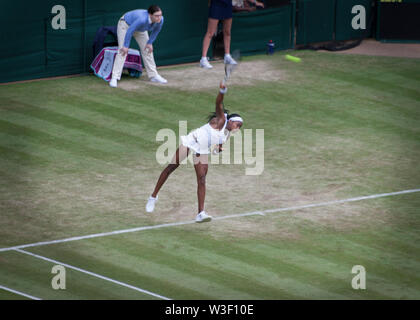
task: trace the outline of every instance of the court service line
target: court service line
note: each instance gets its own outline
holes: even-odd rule
[[[166,300],[173,300],[169,298],[152,292],[138,287],[133,286],[123,282],[109,278],[105,276],[76,267],[65,263],[39,255],[26,251],[19,249],[13,250],[27,255],[29,255],[39,259],[53,263],[57,265],[61,265],[67,268],[75,270],[89,275],[103,280],[111,282],[118,285],[123,286],[136,291],[161,299]]]
[[[4,289],[3,290],[11,292],[16,294],[19,295],[26,297],[33,300],[42,300],[42,299],[30,295],[13,289],[0,285],[0,289]]]
[[[216,217],[212,220],[221,220],[234,218],[247,216],[260,215],[264,216],[267,213],[273,213],[297,210],[310,208],[340,204],[364,200],[373,199],[398,195],[420,192],[420,189],[410,189],[401,191],[364,196],[340,200],[331,201],[312,204],[304,205],[282,208],[270,209],[238,214],[234,214]],[[162,224],[149,226],[145,226],[108,232],[93,234],[62,239],[49,241],[39,242],[3,248],[0,248],[0,252],[8,251],[27,248],[73,241],[95,238],[127,233],[141,231],[184,225],[191,224],[195,224],[194,219],[189,221],[179,222]]]

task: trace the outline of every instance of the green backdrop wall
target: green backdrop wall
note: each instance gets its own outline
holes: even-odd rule
[[[369,37],[371,36],[373,31],[372,27],[373,23],[373,17],[375,13],[374,6],[376,1],[368,0],[336,0],[335,29],[335,40],[341,41],[342,40],[359,39]],[[352,26],[352,21],[355,16],[352,12],[352,8],[357,5],[361,5],[365,8],[366,20],[366,30],[360,29],[355,30]]]
[[[36,1],[16,0],[4,0],[0,5],[0,82],[7,82],[53,76],[74,74],[89,71],[89,66],[93,58],[92,45],[98,27],[115,25],[120,17],[127,11],[139,8],[147,8],[151,2],[143,0],[40,0]],[[232,28],[232,51],[239,48],[244,55],[265,52],[268,40],[274,40],[277,49],[293,49],[296,36],[296,44],[304,44],[323,41],[365,38],[371,35],[370,25],[367,23],[368,30],[354,30],[351,25],[354,15],[351,11],[354,5],[363,5],[366,9],[366,17],[369,22],[373,11],[371,4],[376,0],[292,0],[283,2],[281,6],[248,13],[235,13]],[[207,26],[208,0],[157,0],[163,11],[165,18],[165,24],[154,45],[157,64],[164,65],[198,61],[201,55],[202,40]],[[58,3],[66,8],[66,30],[53,30],[51,23],[56,14],[50,11]],[[137,48],[136,41],[131,41],[131,47]],[[213,55],[210,46],[209,56]],[[297,29],[295,36],[295,20]],[[415,2],[419,0],[409,0]]]
[[[149,1],[133,0],[114,1],[110,0],[51,0],[31,1],[17,0],[5,2],[2,1],[0,13],[1,46],[0,55],[0,82],[4,82],[52,76],[80,73],[88,70],[90,64],[93,59],[92,45],[97,29],[102,26],[116,25],[117,21],[125,12],[138,8],[146,8],[150,5]],[[162,31],[155,42],[155,49],[156,59],[160,65],[185,62],[197,60],[200,55],[202,38],[206,29],[207,21],[207,1],[185,1],[160,0],[159,4],[164,11],[165,23]],[[66,10],[66,29],[54,30],[51,25],[52,19],[56,14],[51,13],[51,8],[57,4],[64,6]],[[138,48],[136,42],[132,40],[131,47]]]
[[[347,40],[365,38],[370,36],[372,32],[371,26],[372,16],[374,12],[372,5],[375,4],[375,0],[297,0],[297,5],[296,44],[307,44],[316,42],[320,42],[336,40]],[[366,20],[366,29],[353,29],[352,24],[352,19],[357,15],[352,12],[352,8],[357,5],[361,5],[365,8]]]
[[[297,5],[298,10],[297,17],[297,25],[296,44],[306,44],[316,42],[328,41],[333,40],[334,26],[335,0],[298,0]]]
[[[92,45],[97,29],[102,26],[116,25],[119,18],[127,11],[139,8],[147,9],[151,2],[142,0],[44,0],[34,1],[17,0],[13,1],[2,1],[0,6],[0,82],[5,82],[79,73],[87,71],[93,58]],[[164,26],[154,45],[157,64],[162,65],[198,61],[201,55],[202,40],[207,27],[208,0],[161,0],[156,2],[162,7],[165,19]],[[235,40],[231,43],[237,48],[241,48],[244,54],[265,50],[265,38],[275,38],[281,48],[291,48],[290,37],[293,27],[290,21],[293,12],[290,4],[284,8],[268,10],[263,13],[247,14],[235,16],[232,32]],[[51,13],[51,9],[58,3],[66,8],[66,29],[53,30],[51,23],[55,13]],[[132,40],[131,47],[138,48],[136,42]]]
[[[266,45],[270,39],[274,41],[276,50],[293,48],[294,44],[294,23],[295,7],[293,2],[289,5],[285,5],[280,7],[262,10],[258,10],[250,13],[246,12],[235,13],[233,19],[231,45],[232,51],[240,49],[243,54],[248,54],[261,53],[266,51]]]

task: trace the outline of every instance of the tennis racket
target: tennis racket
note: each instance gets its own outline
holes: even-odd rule
[[[232,73],[237,66],[238,66],[240,58],[240,52],[239,50],[235,50],[232,54],[232,58],[236,61],[237,64],[226,64],[225,62],[225,72],[224,83],[226,83],[231,76]]]

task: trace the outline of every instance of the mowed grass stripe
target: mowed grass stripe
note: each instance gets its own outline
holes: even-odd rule
[[[144,140],[141,136],[135,136],[112,129],[109,129],[95,123],[90,122],[73,117],[61,114],[55,111],[50,110],[31,104],[13,101],[16,104],[21,105],[25,108],[14,108],[13,111],[17,113],[39,119],[53,124],[60,125],[66,128],[78,130],[87,134],[90,136],[96,137],[102,139],[106,139],[125,145],[141,147],[140,142]]]
[[[46,164],[48,164],[48,170],[52,170],[59,172],[71,166],[75,167],[82,166],[92,166],[92,159],[85,156],[73,154],[67,150],[54,148],[40,143],[35,143],[29,140],[33,139],[22,136],[16,136],[7,134],[0,132],[0,139],[6,147],[17,152],[23,152],[32,157],[38,157],[45,160]],[[35,163],[28,166],[23,165],[21,162],[9,161],[7,164],[5,159],[1,159],[0,162],[3,163],[3,167],[7,167],[11,169],[10,172],[34,170],[36,168]],[[95,159],[95,165],[98,165],[98,161]],[[107,164],[105,161],[103,164]]]
[[[54,290],[51,285],[51,281],[55,275],[51,273],[52,267],[56,264],[13,251],[1,256],[0,267],[0,282],[23,292],[34,295],[43,299],[144,299],[154,299],[148,295],[90,276],[66,267],[66,290]]]
[[[364,76],[373,77],[389,83],[401,85],[402,83],[406,87],[411,89],[418,90],[420,83],[420,77],[417,76],[416,68],[413,68],[409,61],[403,58],[399,60],[397,57],[398,62],[394,60],[381,63],[382,67],[378,67],[378,65],[373,65],[364,72]],[[396,63],[399,63],[398,68],[395,67]],[[384,61],[389,59],[385,58]],[[364,68],[361,65],[360,68]]]
[[[404,104],[393,102],[388,100],[384,101],[377,97],[362,96],[364,97],[355,97],[356,102],[359,98],[361,103],[366,103],[370,108],[370,110],[376,110],[378,115],[382,117],[386,117],[387,121],[393,121],[394,125],[402,126],[405,121],[406,124],[406,129],[412,131],[419,130],[418,125],[420,118],[420,109],[418,112],[417,109],[416,104],[411,105],[409,104]]]
[[[384,241],[381,246],[372,246],[372,242],[363,243],[362,241],[353,240],[341,240],[340,245],[346,245],[363,253],[363,254],[368,261],[380,263],[380,267],[377,267],[376,271],[383,271],[384,274],[390,270],[393,274],[402,276],[407,278],[413,280],[413,284],[417,284],[417,286],[420,290],[420,276],[418,275],[419,265],[419,259],[414,255],[405,255],[399,254],[398,247],[394,247],[391,242]],[[394,250],[389,252],[391,246]],[[387,246],[383,246],[385,242]],[[383,266],[385,269],[381,270]],[[404,263],[400,262],[404,261]]]
[[[408,83],[412,83],[413,86],[417,86],[415,87],[418,88],[417,84],[418,82],[420,86],[420,76],[418,72],[417,73],[415,69],[408,70],[410,71],[408,73],[406,69],[394,68],[393,69],[393,74],[398,76],[401,77],[401,81],[400,82]]]
[[[294,265],[292,266],[286,261],[281,262],[242,248],[235,246],[228,242],[223,242],[206,238],[202,242],[190,241],[185,245],[186,241],[181,244],[188,252],[195,252],[197,259],[208,260],[212,263],[216,263],[221,270],[240,274],[248,285],[251,291],[253,287],[253,281],[273,288],[271,290],[280,290],[286,294],[277,297],[277,298],[296,297],[303,299],[347,299],[348,295],[337,291],[337,282],[326,276]],[[265,299],[271,298],[266,295]]]
[[[368,83],[371,78],[365,75],[365,82],[361,83],[349,81],[348,79],[342,80],[338,75],[336,78],[335,69],[326,67],[327,72],[324,72],[324,68],[316,73],[316,80],[311,73],[307,73],[302,70],[302,74],[306,76],[300,80],[304,82],[298,86],[295,90],[304,92],[308,91],[313,92],[314,96],[308,94],[309,101],[316,103],[328,95],[328,99],[322,103],[326,105],[336,106],[344,111],[348,109],[350,110],[357,109],[362,113],[366,111],[372,112],[376,111],[381,118],[386,115],[389,120],[393,120],[393,115],[397,116],[401,110],[405,110],[405,113],[410,113],[416,112],[418,101],[417,97],[413,99],[406,99],[403,103],[402,100],[406,97],[399,93],[396,100],[395,95],[388,94],[388,88],[393,86],[395,83],[384,84],[383,90],[379,95],[377,90],[369,86]],[[395,108],[391,114],[382,112],[382,103],[394,104]],[[375,100],[375,105],[370,106],[365,102],[365,98],[367,102],[370,98]],[[360,73],[356,69],[344,73],[347,77],[354,73]],[[375,74],[371,76],[373,83],[378,75]],[[313,86],[314,80],[319,81],[319,85]],[[412,89],[412,91],[420,94],[419,90]],[[303,97],[297,91],[295,96]],[[343,71],[339,71],[339,74],[343,74]],[[345,104],[346,100],[350,102]],[[320,98],[313,99],[318,96]]]
[[[189,274],[195,274],[214,282],[227,285],[234,289],[251,293],[258,299],[279,299],[284,298],[293,299],[318,297],[323,298],[342,299],[347,297],[330,289],[326,290],[312,285],[307,270],[299,270],[288,268],[283,264],[268,265],[266,259],[261,260],[262,256],[250,255],[248,251],[232,248],[227,242],[221,245],[220,241],[214,241],[205,237],[197,241],[195,236],[179,236],[180,232],[172,230],[165,232],[161,245],[157,246],[152,242],[148,245],[149,236],[141,236],[138,241],[133,242],[134,236],[125,236],[124,243],[131,243],[125,248],[139,248],[133,250],[133,255],[139,255],[157,263],[166,263],[173,268]],[[232,299],[223,294],[222,299]],[[115,246],[119,246],[117,241],[113,241]],[[187,276],[183,282],[189,282]],[[324,276],[324,282],[329,280]],[[109,248],[111,243],[104,247]],[[143,250],[149,246],[148,251]],[[155,237],[161,236],[154,233]],[[110,240],[102,239],[108,242]]]
[[[366,269],[367,275],[372,281],[370,285],[373,287],[373,291],[378,292],[383,295],[398,299],[420,297],[418,277],[412,274],[408,274],[404,269],[406,263],[410,263],[410,259],[400,259],[396,256],[394,260],[397,265],[388,264],[387,258],[382,257],[382,247],[377,250],[372,250],[367,246],[358,245],[354,243],[344,240],[335,240],[336,246],[328,236],[323,239],[320,237],[316,239],[306,238],[299,243],[299,247],[304,250],[312,250],[314,254],[325,255],[325,252],[333,252],[330,254],[334,257],[334,261],[350,266],[357,265],[363,265]]]
[[[1,156],[0,163],[4,159],[9,162],[17,164],[16,169],[20,170],[23,169],[22,167],[39,166],[45,167],[49,165],[50,161],[46,158],[41,157],[33,154],[12,148],[6,146],[0,145],[0,152]]]
[[[55,136],[44,131],[44,129],[38,129],[30,127],[30,124],[21,125],[19,120],[18,123],[0,120],[0,132],[19,137],[23,137],[32,143],[39,144],[74,154],[74,155],[106,162],[107,161],[117,161],[119,158],[117,154],[111,152],[103,151],[85,146],[81,143],[76,142],[63,137]],[[25,154],[21,151],[16,150],[16,153],[21,154]],[[10,150],[11,152],[15,150]]]
[[[4,187],[4,189],[9,189],[9,187],[16,185],[21,185],[22,187],[26,184],[32,182],[32,179],[28,177],[30,172],[34,169],[33,165],[26,167],[16,163],[16,161],[9,161],[1,157],[0,162],[0,174],[1,180],[0,186]],[[18,190],[22,192],[25,190]]]
[[[388,100],[383,101],[373,95],[371,91],[364,88],[358,91],[357,95],[354,94],[354,89],[338,88],[334,90],[337,86],[333,82],[329,88],[313,88],[313,86],[305,87],[305,91],[312,92],[311,97],[319,95],[321,100],[321,96],[330,96],[329,100],[323,104],[324,112],[333,112],[327,116],[325,113],[324,116],[329,119],[331,115],[333,121],[339,121],[341,116],[342,121],[346,121],[342,124],[344,128],[352,124],[352,118],[347,117],[343,118],[344,113],[350,115],[356,120],[360,117],[367,119],[370,124],[384,124],[385,130],[387,125],[391,125],[397,129],[413,130],[418,129],[418,119],[413,118],[413,114],[420,115],[416,107],[417,101],[409,104],[393,103]],[[343,97],[343,92],[348,94]]]
[[[149,245],[145,242],[131,241],[133,237],[124,240],[114,239],[102,239],[98,241],[84,241],[85,246],[83,251],[87,252],[92,251],[96,259],[101,260],[101,273],[117,272],[124,275],[129,282],[136,278],[146,287],[150,287],[162,294],[168,295],[172,293],[171,297],[178,299],[193,299],[197,297],[201,299],[262,299],[268,297],[273,299],[281,294],[285,296],[285,292],[275,289],[271,286],[263,285],[258,282],[252,281],[235,272],[224,272],[205,260],[201,263],[196,261],[190,261],[176,255],[167,254],[153,244]],[[92,255],[86,255],[83,259],[83,264],[92,259]],[[94,259],[89,263],[94,264]]]
[[[20,172],[37,171],[41,168],[48,168],[49,171],[53,171],[60,174],[67,171],[76,172],[81,168],[97,170],[106,168],[108,170],[113,167],[119,170],[122,168],[130,170],[133,163],[138,163],[138,158],[128,164],[127,155],[129,151],[141,156],[141,150],[133,150],[131,147],[128,152],[123,146],[117,146],[114,148],[106,148],[114,142],[106,141],[102,141],[98,144],[99,139],[93,138],[90,139],[81,137],[76,139],[67,135],[61,135],[59,128],[49,124],[47,131],[40,121],[18,115],[18,117],[12,116],[13,122],[4,121],[0,120],[0,146],[8,150],[8,154],[1,158],[0,162],[3,162],[3,167],[9,167],[11,172],[16,171]],[[67,128],[61,131],[68,133]],[[93,157],[90,153],[94,153]],[[42,174],[40,170],[38,174]]]
[[[355,245],[366,246],[368,251],[380,250],[383,256],[395,256],[397,260],[402,259],[411,259],[414,265],[415,264],[417,269],[420,270],[420,257],[417,253],[419,252],[419,248],[416,246],[414,247],[405,245],[404,242],[399,241],[399,238],[394,239],[390,238],[385,234],[381,233],[373,237],[371,235],[363,234],[359,234],[356,238],[355,236],[351,237],[350,235],[342,240],[349,241]]]
[[[389,230],[384,230],[382,234],[384,238],[385,238],[391,242],[397,244],[400,252],[404,253],[411,254],[411,252],[416,252],[420,251],[420,234],[415,230],[408,230],[403,228],[403,226],[395,227]],[[409,225],[411,222],[416,223],[414,215],[410,220],[406,221]],[[417,208],[412,208],[415,210]],[[409,199],[406,200],[409,201]]]
[[[204,249],[199,253],[195,250],[191,251],[189,246],[183,241],[177,241],[177,245],[182,246],[183,251],[175,251],[164,246],[157,248],[152,242],[149,246],[147,242],[141,241],[142,248],[141,257],[160,265],[166,265],[172,269],[177,271],[183,278],[178,280],[191,289],[200,289],[195,282],[191,281],[191,277],[207,282],[206,288],[206,292],[211,295],[212,299],[275,299],[279,297],[284,297],[288,295],[293,298],[293,294],[287,293],[283,289],[272,284],[264,281],[260,277],[255,278],[249,277],[249,274],[243,272],[244,266],[238,270],[238,261],[227,261],[219,256],[215,259],[212,253]],[[127,239],[123,243],[129,243],[131,247],[135,248],[139,246],[140,242]],[[175,243],[173,238],[165,236],[165,242],[170,242]],[[136,249],[128,254],[134,255],[138,254]]]
[[[109,282],[118,286],[124,287],[135,291],[144,294],[149,295],[158,299],[171,300],[171,299],[143,289],[135,286],[130,285],[120,281],[107,277],[91,271],[87,270],[59,261],[52,259],[26,251],[18,249],[16,251],[26,255],[28,255],[40,260],[47,261],[56,265],[61,265],[64,267],[75,271],[104,281]]]
[[[102,275],[112,278],[118,278],[118,280],[134,286],[140,286],[144,289],[177,299],[210,299],[214,298],[201,289],[209,284],[205,280],[180,272],[169,267],[165,264],[160,265],[143,258],[140,254],[134,255],[129,255],[125,254],[123,248],[127,246],[123,242],[119,250],[115,250],[111,248],[104,248],[103,251],[99,248],[76,250],[73,248],[67,249],[51,247],[47,250],[40,248],[35,248],[31,251],[42,255],[45,250],[44,255],[48,255],[65,263],[70,259],[73,265],[87,270],[91,270]],[[192,282],[197,284],[192,290],[180,280],[188,276]]]
[[[395,82],[390,81],[390,82],[378,79],[377,75],[370,77],[364,75],[359,71],[350,72],[346,72],[335,69],[327,68],[330,72],[329,74],[327,71],[322,76],[332,79],[346,82],[353,86],[358,87],[367,87],[371,90],[373,90],[384,93],[385,96],[391,95],[393,96],[397,95],[403,100],[410,100],[416,102],[420,100],[420,91],[396,84]]]
[[[420,80],[418,73],[418,59],[412,59],[389,57],[346,55],[345,57],[332,53],[301,51],[298,53],[302,56],[304,63],[292,66],[294,70],[303,71],[305,76],[310,77],[317,76],[321,74],[327,74],[334,75],[336,71],[341,74],[349,74],[358,76],[364,78],[372,78],[398,85],[402,83],[406,86],[417,89],[416,82]],[[279,65],[285,66],[285,62]]]
[[[332,134],[350,138],[347,133],[340,134],[345,130],[354,130],[355,123],[360,122],[357,114],[355,115],[350,114],[343,117],[343,112],[336,102],[334,97],[320,105],[316,98],[322,99],[325,95],[320,88],[313,88],[313,86],[302,86],[288,92],[286,88],[280,93],[272,91],[276,88],[269,89],[262,87],[257,89],[262,90],[262,96],[266,97],[273,93],[273,98],[266,98],[258,105],[265,110],[263,112],[259,111],[255,114],[251,112],[249,116],[254,123],[250,126],[261,126],[257,123],[265,122],[268,116],[274,121],[278,121],[278,125],[274,126],[264,127],[266,136],[275,137],[280,137],[287,142],[291,140],[298,140],[297,142],[305,145],[308,139],[316,141],[323,141],[318,139],[326,134],[330,135]],[[252,97],[244,96],[235,98],[238,104],[245,104],[247,99]],[[278,109],[268,114],[273,105]],[[296,132],[296,125],[302,130]],[[287,100],[287,104],[281,100]],[[337,133],[337,127],[341,128]],[[296,110],[296,105],[299,106]]]
[[[151,123],[158,123],[164,119],[167,126],[171,126],[174,121],[183,120],[194,122],[192,125],[201,125],[205,120],[208,113],[214,111],[215,107],[215,102],[217,94],[217,83],[216,89],[211,92],[204,91],[188,92],[170,88],[165,88],[165,95],[160,91],[153,91],[143,94],[141,98],[134,94],[124,92],[119,95],[95,96],[89,96],[89,100],[101,103],[110,104],[119,109],[123,109],[145,118]],[[231,101],[231,94],[226,97],[227,101]],[[176,95],[176,99],[173,99],[174,95]]]
[[[90,108],[85,108],[79,105],[72,106],[71,104],[56,103],[55,112],[82,120],[97,124],[106,129],[119,131],[123,134],[127,134],[131,136],[140,137],[138,143],[142,148],[142,149],[146,146],[150,148],[155,140],[156,134],[157,132],[155,124],[147,120],[147,124],[139,123],[135,121],[130,122],[121,120],[110,115],[106,112],[95,111]],[[133,149],[133,147],[109,140],[105,140],[114,144],[124,151]],[[122,110],[118,113],[122,115],[126,112]],[[164,125],[162,128],[166,128]]]
[[[272,263],[280,262],[300,269],[307,270],[310,275],[310,281],[316,282],[323,286],[329,285],[340,293],[346,295],[352,299],[391,299],[392,296],[378,290],[374,290],[370,287],[368,291],[353,290],[351,286],[351,280],[354,275],[350,272],[354,264],[345,263],[336,257],[336,253],[325,251],[321,253],[303,249],[298,244],[294,245],[286,245],[281,248],[271,245],[259,243],[255,245],[246,243],[244,244],[239,244],[239,248],[245,248],[254,254],[262,255],[274,261]],[[324,281],[319,275],[324,275],[330,279],[329,283]],[[317,242],[312,244],[316,246]]]
[[[296,100],[294,104],[300,105],[300,112],[296,112],[291,115],[286,115],[287,118],[293,117],[302,125],[306,125],[308,129],[316,129],[316,131],[326,133],[337,133],[337,127],[341,128],[337,134],[341,132],[348,136],[346,130],[350,129],[354,131],[355,126],[364,129],[374,130],[377,132],[389,133],[395,135],[402,136],[406,139],[418,142],[413,136],[413,130],[418,130],[417,121],[412,118],[414,109],[414,105],[404,116],[397,107],[394,107],[391,114],[383,111],[382,107],[378,108],[375,104],[370,106],[365,102],[366,99],[361,92],[354,96],[343,96],[331,97],[335,85],[331,83],[331,87],[325,88],[315,88],[311,86],[295,89],[298,91],[304,90],[309,96],[303,95],[296,91],[296,96],[290,99]],[[307,125],[302,118],[302,112],[311,114],[311,122]],[[326,96],[330,96],[329,100],[321,105],[316,102]]]
[[[92,136],[84,130],[75,129],[66,127],[61,124],[47,121],[38,117],[34,117],[30,114],[25,112],[19,112],[9,111],[3,118],[2,120],[10,122],[38,130],[59,138],[64,138],[70,140],[74,143],[82,144],[93,149],[97,149],[106,152],[120,152],[129,149],[127,145],[109,140],[98,136]]]
[[[156,117],[152,118],[148,112],[144,109],[145,105],[140,105],[136,111],[129,110],[127,106],[120,102],[109,102],[108,96],[101,101],[97,98],[93,100],[93,97],[86,97],[82,98],[74,95],[63,101],[56,102],[51,106],[54,107],[58,102],[61,111],[65,111],[65,106],[74,106],[78,109],[104,116],[120,123],[122,128],[124,128],[124,124],[130,124],[135,125],[142,134],[147,134],[149,130],[153,130],[157,127],[165,128],[169,126],[173,125],[173,118],[165,115],[160,111],[160,117]],[[139,130],[140,127],[143,130]]]

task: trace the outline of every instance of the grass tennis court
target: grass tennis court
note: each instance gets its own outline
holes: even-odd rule
[[[173,299],[420,299],[420,192],[385,197],[248,216],[237,216],[200,225],[191,223],[26,248],[27,252],[94,273],[106,279],[66,267],[66,290],[52,290],[51,283],[53,262],[16,250],[0,251],[0,285],[43,299],[160,299],[120,283]],[[178,120],[188,121],[188,131],[205,124],[207,114],[213,110],[218,84],[224,75],[212,74],[202,86],[193,86],[194,74],[203,71],[195,65],[162,69],[161,75],[178,80],[174,86],[158,86],[139,79],[123,78],[121,88],[113,89],[94,75],[0,86],[0,250],[15,246],[139,227],[192,221],[197,209],[195,172],[191,164],[180,167],[162,188],[154,214],[146,213],[144,207],[162,168],[155,160],[156,149],[163,143],[156,141],[156,133],[165,127],[178,132]],[[206,210],[215,217],[306,205],[420,188],[420,63],[418,59],[361,56],[302,51],[289,51],[303,60],[300,64],[288,61],[281,55],[244,57],[244,65],[250,66],[233,75],[224,103],[231,112],[239,112],[244,118],[244,129],[264,129],[264,173],[257,176],[245,176],[246,165],[210,165],[207,180]],[[363,265],[366,270],[366,290],[356,290],[351,287],[353,265]],[[0,299],[26,299],[9,291],[0,290]],[[260,72],[251,66],[262,66]],[[246,75],[247,81],[237,81]]]

